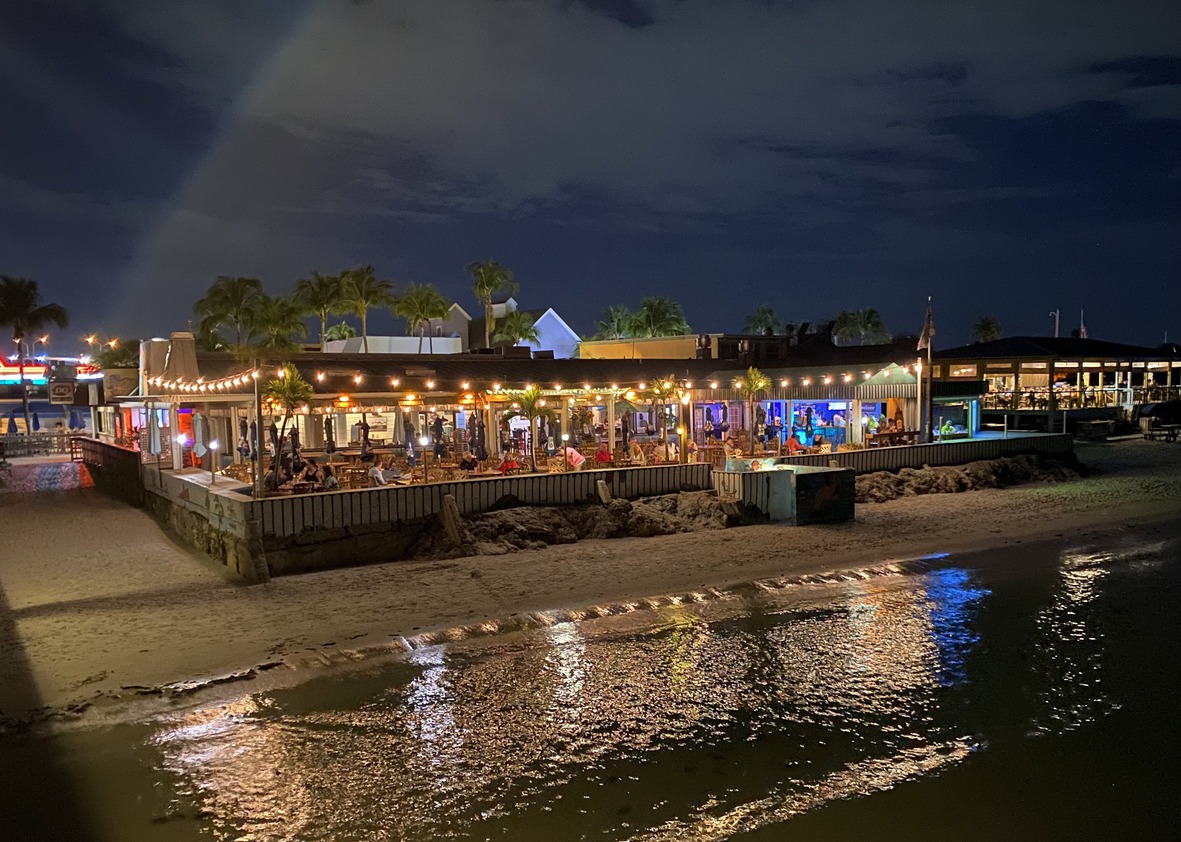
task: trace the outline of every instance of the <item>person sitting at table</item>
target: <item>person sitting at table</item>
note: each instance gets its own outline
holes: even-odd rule
[[[479,462],[473,453],[469,450],[465,450],[461,458],[458,463],[458,469],[464,471],[474,471],[479,469]]]
[[[339,483],[331,464],[326,464],[322,470],[322,485],[325,490],[336,488]]]
[[[573,446],[565,445],[563,457],[568,470],[573,471],[581,470],[587,458]]]
[[[321,471],[314,458],[308,458],[305,463],[304,468],[299,478],[301,482],[316,483],[321,483],[323,478]]]
[[[381,459],[376,459],[371,465],[368,471],[368,476],[372,484],[379,486],[385,486],[387,483],[384,473]]]
[[[647,465],[647,459],[642,449],[637,441],[633,439],[629,445],[629,452],[630,460],[632,465]]]
[[[294,472],[290,455],[285,455],[279,460],[278,475],[278,480],[280,485],[290,483],[294,478]]]
[[[518,471],[520,468],[519,454],[514,450],[512,451],[506,451],[503,456],[500,464],[498,470],[501,475],[506,475],[510,473]]]
[[[956,433],[955,426],[950,420],[945,420],[939,430],[941,436]]]
[[[686,460],[689,462],[693,462],[697,461],[698,447],[695,441],[689,440],[686,446]]]
[[[802,453],[807,449],[801,444],[797,436],[793,435],[788,437],[786,441],[788,453],[790,455]]]
[[[594,456],[594,459],[597,464],[610,463],[612,462],[612,456],[609,445],[605,440],[599,444]]]

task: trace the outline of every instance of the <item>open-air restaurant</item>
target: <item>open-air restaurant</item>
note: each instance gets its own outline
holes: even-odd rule
[[[894,363],[848,371],[799,369],[768,370],[766,387],[753,393],[742,386],[740,370],[716,370],[716,360],[513,360],[472,357],[455,359],[300,354],[295,365],[243,365],[227,355],[196,354],[181,336],[144,344],[139,392],[99,411],[97,435],[139,449],[146,464],[211,470],[212,479],[254,485],[260,448],[264,459],[259,493],[294,493],[443,481],[528,472],[555,472],[697,461],[722,466],[728,457],[764,453],[786,456],[912,443],[918,439],[917,377],[914,369]],[[308,391],[286,406],[280,384],[287,375],[303,382]]]

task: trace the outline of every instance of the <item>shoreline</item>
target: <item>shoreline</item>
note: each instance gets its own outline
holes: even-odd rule
[[[1079,539],[1181,519],[1181,448],[1137,442],[1080,447],[1080,460],[1099,473],[1070,482],[917,497],[860,505],[854,523],[795,527],[759,525],[657,537],[591,540],[498,556],[477,556],[435,561],[404,561],[284,577],[254,588],[231,584],[211,561],[174,544],[146,514],[87,491],[34,497],[4,508],[23,528],[0,533],[0,666],[6,675],[26,678],[0,685],[0,722],[68,718],[151,695],[168,698],[166,688],[188,682],[249,680],[260,666],[300,682],[315,668],[397,651],[399,639],[479,624],[506,625],[532,614],[621,604],[665,595],[727,589],[759,580],[837,572],[940,552],[966,553],[1049,539]]]

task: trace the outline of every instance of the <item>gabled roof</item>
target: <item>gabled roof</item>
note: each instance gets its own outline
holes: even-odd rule
[[[486,318],[482,317],[473,319],[469,322],[468,333],[469,348],[478,349],[489,347],[485,344],[484,337]],[[542,309],[523,310],[519,309],[515,311],[527,314],[535,321],[548,310]],[[492,347],[497,347],[508,343],[493,341]],[[497,318],[498,323],[503,316]]]
[[[1133,360],[1142,359],[1159,360],[1177,358],[1170,350],[1073,337],[1040,337],[1018,336],[977,343],[933,352],[933,358],[937,360],[952,360],[1032,358]]]
[[[551,316],[576,342],[580,339],[579,335],[565,322],[555,310],[551,306],[539,316],[535,317],[535,323],[540,321],[547,316]]]

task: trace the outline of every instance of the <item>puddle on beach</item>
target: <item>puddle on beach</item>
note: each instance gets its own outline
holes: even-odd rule
[[[43,832],[18,838],[328,840],[408,839],[567,840],[1152,838],[1174,828],[1180,813],[1171,787],[1181,769],[1170,688],[1181,678],[1179,543],[1148,544],[1125,538],[1074,550],[1048,545],[882,566],[870,573],[825,579],[758,583],[705,600],[659,600],[659,607],[454,642],[424,642],[400,660],[330,670],[294,688],[249,693],[160,715],[140,724],[73,728],[47,740],[10,741],[3,770],[31,769],[16,785],[23,820]]]

